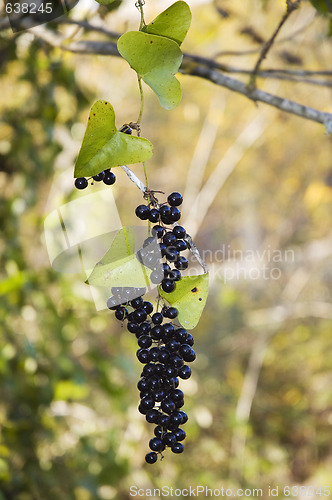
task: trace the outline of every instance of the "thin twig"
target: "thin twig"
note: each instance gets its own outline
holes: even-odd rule
[[[248,86],[250,90],[256,89],[256,80],[258,72],[263,61],[266,57],[282,27],[288,19],[294,10],[298,8],[300,0],[295,1],[294,3],[289,0],[287,0],[287,9],[285,13],[279,23],[276,29],[270,38],[263,46],[260,55],[252,72]]]

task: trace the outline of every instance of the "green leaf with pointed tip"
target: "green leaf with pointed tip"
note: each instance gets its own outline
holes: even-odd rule
[[[188,276],[182,277],[180,281],[176,282],[176,287],[174,291],[170,293],[166,293],[159,287],[159,293],[166,301],[178,310],[178,320],[183,327],[187,329],[193,329],[198,323],[206,303],[208,293],[209,275],[207,273],[196,276]]]
[[[114,110],[110,103],[99,99],[92,107],[90,113],[87,127],[79,154],[75,166],[74,177],[92,176],[97,174],[108,168],[129,164],[144,162],[152,156],[153,152],[152,144],[146,139],[129,135],[118,131],[115,126],[115,117]]]
[[[151,34],[162,36],[170,39],[176,42],[180,47],[190,27],[192,17],[190,9],[187,3],[183,1],[177,1],[159,15],[150,23],[144,27],[142,31]]]
[[[182,61],[182,53],[177,43],[167,38],[140,32],[127,32],[119,38],[117,46],[121,55],[158,96],[161,106],[167,109],[172,109],[178,105],[181,99],[181,88],[180,84],[174,75],[177,73]]]
[[[145,287],[149,286],[150,282],[147,276],[145,267],[137,260],[135,253],[135,238],[134,233],[129,227],[124,227],[118,231],[112,243],[110,248],[101,260],[96,265],[92,271],[86,283],[90,285],[110,288],[114,286],[123,287]]]

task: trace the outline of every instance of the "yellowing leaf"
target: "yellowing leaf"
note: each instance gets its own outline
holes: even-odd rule
[[[178,319],[182,326],[187,329],[192,329],[197,325],[205,306],[208,294],[208,289],[209,275],[208,273],[197,276],[186,276],[176,283],[176,287],[174,291],[170,293],[166,293],[159,286],[159,293],[166,301],[178,310]]]

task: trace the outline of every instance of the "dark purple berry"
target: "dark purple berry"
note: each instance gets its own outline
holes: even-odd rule
[[[181,213],[179,209],[175,206],[172,206],[171,208],[171,212],[169,218],[170,221],[173,222],[177,222],[181,217]]]
[[[184,365],[179,369],[178,376],[182,379],[189,379],[191,375],[191,369],[188,365]]]
[[[143,205],[140,205],[136,208],[135,213],[138,218],[142,220],[147,220],[149,217],[150,213],[150,209],[148,206],[141,204]]]
[[[160,325],[163,321],[163,315],[159,312],[157,312],[152,315],[152,322],[157,325]]]
[[[150,360],[150,351],[147,349],[142,349],[142,348],[137,351],[136,355],[139,361],[144,364],[149,362]]]
[[[151,209],[149,217],[149,221],[153,223],[155,223],[159,221],[160,213],[159,215],[159,210],[155,209]]]
[[[183,198],[181,194],[177,192],[173,192],[168,196],[167,200],[170,206],[178,206],[182,204],[183,200]]]
[[[178,454],[182,453],[184,449],[183,444],[179,442],[175,442],[171,447],[172,452]]]
[[[186,235],[186,231],[183,226],[178,225],[174,227],[172,231],[176,238],[179,239],[183,239]]]
[[[177,443],[175,435],[173,433],[169,433],[169,432],[165,434],[162,439],[164,444],[167,446],[171,446]]]
[[[154,409],[151,409],[146,412],[146,418],[147,422],[152,423],[158,423],[159,415],[159,414],[158,410]]]
[[[176,286],[174,281],[168,278],[164,278],[161,283],[161,287],[165,293],[170,293],[175,290],[175,286]]]
[[[146,314],[151,314],[153,311],[153,307],[152,303],[148,301],[144,301],[142,306],[145,310],[148,313]]]
[[[174,245],[177,239],[176,240],[176,236],[172,233],[174,232],[168,231],[170,232],[166,232],[163,237],[163,243],[168,247]]]
[[[139,347],[144,348],[149,348],[152,344],[152,340],[150,336],[146,335],[141,335],[138,340],[138,343]]]
[[[178,311],[177,309],[173,307],[168,307],[170,308],[165,308],[165,310],[163,312],[164,317],[171,319],[175,319],[178,315]]]
[[[127,327],[128,331],[132,333],[136,333],[137,332],[139,328],[139,324],[136,322],[128,322]]]
[[[115,312],[115,316],[119,321],[123,321],[127,314],[127,309],[123,307],[119,307]]]
[[[174,433],[175,436],[177,441],[181,441],[185,439],[186,435],[185,431],[181,428],[179,428],[175,430]]]
[[[187,243],[184,240],[180,239],[176,241],[174,247],[180,252],[185,251],[188,247]]]
[[[130,305],[135,309],[141,308],[143,306],[143,302],[144,302],[142,297],[138,297],[136,298],[131,300]]]
[[[159,225],[155,225],[152,229],[152,235],[158,238],[162,238],[163,235],[165,230],[164,229],[163,227]]]
[[[140,405],[144,410],[149,410],[153,408],[155,403],[153,399],[154,398],[148,397],[150,396],[146,396],[142,398]]]
[[[164,450],[165,448],[165,446],[163,442],[160,438],[155,437],[150,440],[149,445],[150,449],[154,451],[160,452]]]
[[[185,257],[181,256],[179,256],[175,262],[175,267],[179,270],[183,270],[187,269],[189,264],[187,259]]]
[[[80,177],[82,178],[77,178],[74,183],[76,188],[80,190],[84,189],[88,186],[88,182],[86,178],[84,177]]]
[[[108,171],[107,173],[106,171],[103,180],[103,182],[107,185],[113,185],[116,181],[116,177],[113,172]]]
[[[158,456],[156,452],[151,452],[147,454],[146,453],[145,460],[148,464],[152,464],[156,462],[158,458]]]
[[[173,280],[174,281],[180,281],[181,279],[181,272],[177,269],[173,269],[169,274],[169,279]]]
[[[94,176],[93,175],[93,180],[97,181],[98,182],[102,181],[104,179],[104,175],[105,175],[104,171],[103,171],[99,173]]]

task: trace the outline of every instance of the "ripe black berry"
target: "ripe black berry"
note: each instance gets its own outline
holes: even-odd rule
[[[160,325],[163,321],[163,315],[159,312],[157,312],[152,315],[152,322],[157,325]]]
[[[191,374],[191,369],[188,365],[184,365],[179,369],[178,376],[183,379],[187,379],[190,378]]]
[[[177,309],[173,307],[168,307],[170,308],[165,308],[165,310],[163,310],[163,313],[164,317],[171,319],[175,319],[176,318],[178,314],[178,310]]]
[[[188,260],[184,257],[183,256],[179,256],[175,262],[175,267],[179,270],[183,270],[187,269],[189,264],[188,265]]]
[[[142,348],[137,351],[136,355],[138,359],[141,363],[148,363],[150,360],[150,351],[147,349],[142,349]]]
[[[178,442],[177,442],[175,443],[171,446],[171,448],[172,452],[178,454],[183,452],[184,448],[182,443]]]
[[[113,185],[116,181],[116,177],[113,172],[107,171],[106,170],[103,180],[104,184],[109,185]]]
[[[128,322],[127,327],[128,331],[132,333],[136,333],[137,332],[139,328],[139,324],[136,322]]]
[[[146,314],[151,314],[153,311],[153,307],[152,303],[148,301],[144,301],[142,306],[145,310],[148,313]]]
[[[155,365],[151,363],[147,363],[143,368],[143,376],[147,377],[151,377],[154,373],[155,367]]]
[[[75,183],[74,183],[76,188],[81,190],[86,188],[88,186],[88,182],[86,178],[84,177],[80,178],[75,179]]]
[[[156,462],[158,457],[156,452],[151,452],[147,454],[146,453],[145,460],[148,464],[152,464]]]
[[[150,349],[150,354],[149,352],[150,357],[150,361],[155,362],[157,362],[159,357],[159,349],[158,347],[154,347]]]
[[[192,362],[196,359],[196,355],[194,350],[191,349],[190,352],[187,352],[183,354],[183,360],[187,362]]]
[[[176,206],[174,207],[181,205],[183,201],[183,198],[181,194],[177,192],[173,192],[168,196],[167,200],[170,206]]]
[[[142,297],[138,297],[136,298],[131,300],[130,305],[135,309],[141,308],[143,306],[143,302],[144,302]]]
[[[149,443],[149,446],[151,450],[160,452],[164,450],[165,448],[165,446],[163,442],[160,438],[154,437],[156,438],[152,438]]]
[[[173,269],[169,274],[169,278],[174,281],[179,281],[181,278],[181,272],[177,269]]]
[[[188,416],[187,415],[184,411],[181,410],[177,413],[182,416],[182,421],[181,425],[185,424],[188,420]]]
[[[164,233],[164,229],[163,227],[159,225],[155,225],[152,229],[152,235],[158,238],[162,238],[162,237]]]
[[[147,220],[149,217],[150,213],[150,209],[148,206],[144,205],[140,205],[136,208],[135,212],[136,216],[140,219],[143,220]]]
[[[152,423],[158,423],[159,415],[159,414],[158,410],[154,409],[151,409],[146,412],[146,418],[147,422]]]
[[[171,209],[170,206],[166,205],[164,205],[159,208],[160,215],[163,221],[163,218],[167,218],[169,217],[171,213]]]
[[[175,444],[177,442],[176,439],[175,435],[173,433],[169,433],[169,432],[165,434],[162,439],[163,443],[167,446],[171,446]]]
[[[175,244],[177,238],[176,237],[173,233],[174,232],[168,231],[170,232],[166,232],[163,237],[163,242],[167,247],[171,246]]]
[[[164,278],[161,283],[161,286],[164,292],[165,291],[167,293],[172,293],[170,292],[174,291],[175,287],[176,286],[174,281],[168,278]]]
[[[139,335],[144,335],[148,334],[151,330],[151,324],[148,322],[144,322],[140,324],[139,329],[137,333],[141,334]]]
[[[179,252],[175,247],[171,246],[169,247],[167,247],[165,253],[166,254],[166,258],[169,262],[173,262],[177,261],[180,256],[179,257]]]
[[[159,422],[158,420],[159,425],[163,428],[167,428],[170,419],[169,415],[165,415],[161,413],[159,416]]]
[[[126,316],[127,312],[127,309],[123,307],[119,307],[115,312],[115,316],[119,321],[123,321]]]
[[[186,435],[185,431],[181,428],[179,428],[175,430],[174,433],[175,436],[177,441],[181,441],[185,439]]]
[[[99,173],[94,176],[93,177],[94,180],[98,182],[103,180],[105,174],[103,170],[101,173]]]
[[[135,320],[137,323],[141,323],[145,321],[147,317],[147,315],[146,311],[142,308],[138,309],[136,309],[133,314],[133,316]]]
[[[137,386],[138,390],[142,392],[144,392],[148,390],[149,388],[148,379],[147,379],[144,377],[143,377],[138,381]]]
[[[152,340],[150,336],[146,335],[141,335],[138,340],[138,343],[139,347],[144,348],[149,348],[152,344]]]
[[[184,251],[188,248],[187,244],[184,240],[180,239],[176,241],[174,247],[180,252]]]
[[[159,425],[155,427],[154,432],[155,436],[159,438],[161,438],[162,437],[164,433],[163,428]]]
[[[185,343],[188,337],[188,332],[183,328],[177,328],[175,332],[175,337],[179,342],[184,343]]]
[[[160,215],[159,210],[155,209],[151,209],[149,217],[149,221],[153,223],[155,223],[159,221],[159,219]]]
[[[184,227],[177,225],[179,226],[175,226],[172,231],[173,231],[173,233],[177,239],[183,239],[186,235],[186,231]]]
[[[175,206],[172,206],[171,209],[169,219],[172,222],[177,222],[181,217],[181,213],[179,209]]]
[[[153,408],[155,403],[153,399],[154,398],[148,397],[150,396],[146,396],[142,398],[140,405],[143,408],[141,409],[149,410]]]
[[[188,333],[187,337],[186,342],[188,345],[193,346],[194,344],[194,339],[192,335]]]

